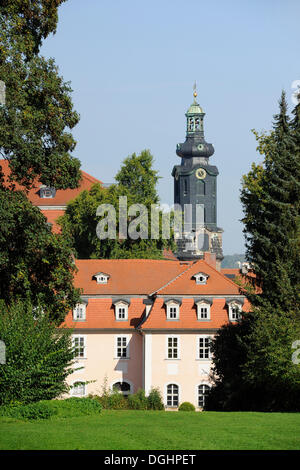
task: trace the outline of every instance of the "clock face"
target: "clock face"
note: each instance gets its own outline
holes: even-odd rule
[[[201,151],[204,149],[204,145],[203,144],[199,144],[197,147],[198,150]]]
[[[204,179],[206,176],[206,172],[203,168],[199,168],[197,169],[195,174],[198,179]]]

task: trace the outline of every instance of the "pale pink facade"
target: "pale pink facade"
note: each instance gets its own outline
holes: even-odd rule
[[[77,286],[83,286],[82,305],[66,317],[66,326],[74,328],[73,339],[77,354],[76,367],[83,367],[69,376],[68,383],[73,386],[71,393],[77,395],[101,394],[104,386],[112,389],[117,383],[122,389],[123,393],[134,393],[142,387],[147,395],[152,388],[159,388],[166,407],[170,409],[177,409],[180,403],[187,401],[193,403],[197,409],[202,409],[205,398],[205,394],[211,385],[211,356],[209,341],[223,324],[238,320],[237,316],[242,310],[247,312],[248,306],[237,285],[207,262],[183,263],[172,261],[132,260],[81,260],[78,264]],[[89,382],[84,386],[79,386],[80,382]],[[201,282],[197,281],[201,272]]]

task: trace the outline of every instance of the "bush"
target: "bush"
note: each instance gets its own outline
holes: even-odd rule
[[[47,402],[38,402],[33,404],[14,406],[2,406],[0,409],[0,414],[3,416],[14,417],[12,418],[23,419],[33,420],[40,419],[47,419],[56,414],[56,411],[50,407],[49,407]]]
[[[72,366],[74,355],[71,332],[65,328],[57,328],[45,311],[43,315],[38,309],[34,310],[29,303],[20,303],[7,307],[0,300],[0,339],[6,344],[6,364],[0,364],[0,405],[9,405],[13,402],[21,402],[25,404],[34,403],[39,401],[54,399],[69,390],[65,379],[72,373]]]
[[[195,407],[192,403],[188,402],[184,402],[179,406],[178,411],[195,411]]]
[[[164,409],[164,405],[162,399],[162,397],[159,389],[157,388],[152,388],[147,398],[148,404],[147,408],[150,410],[162,410]]]
[[[47,419],[55,415],[64,418],[95,414],[100,413],[102,409],[101,405],[96,400],[89,398],[79,398],[74,397],[64,400],[56,400],[42,401],[26,405],[8,405],[0,407],[0,416],[5,416],[20,419],[27,419],[31,420],[36,419]]]
[[[148,401],[145,395],[145,391],[143,389],[139,389],[136,394],[129,395],[127,400],[128,402],[128,408],[131,409],[146,410],[148,407]]]

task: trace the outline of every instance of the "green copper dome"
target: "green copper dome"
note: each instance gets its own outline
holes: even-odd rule
[[[204,112],[200,105],[194,100],[194,101],[189,108],[186,114],[188,115],[195,114],[203,114]]]

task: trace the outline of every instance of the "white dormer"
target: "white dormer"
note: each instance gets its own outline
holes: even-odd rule
[[[205,273],[201,272],[198,273],[193,275],[192,277],[195,278],[196,282],[196,284],[203,285],[205,285],[206,284],[209,277],[210,276]]]
[[[96,278],[97,284],[107,284],[108,280],[110,277],[110,275],[102,272],[99,272],[95,274],[94,273],[93,277]]]
[[[125,300],[124,300],[121,299],[114,302],[115,310],[115,317],[117,321],[124,321],[128,320],[128,311],[129,303]]]
[[[82,321],[86,320],[86,303],[78,303],[74,309],[73,310],[73,320],[78,321]]]
[[[56,193],[56,192],[55,188],[46,186],[47,185],[41,185],[39,191],[40,198],[54,198]]]
[[[177,320],[179,319],[180,307],[181,301],[176,299],[171,299],[166,301],[165,301],[167,317],[168,320]]]
[[[211,318],[211,312],[210,312],[212,301],[205,299],[199,299],[201,300],[196,300],[195,303],[197,307],[197,319],[200,321],[209,321]]]

